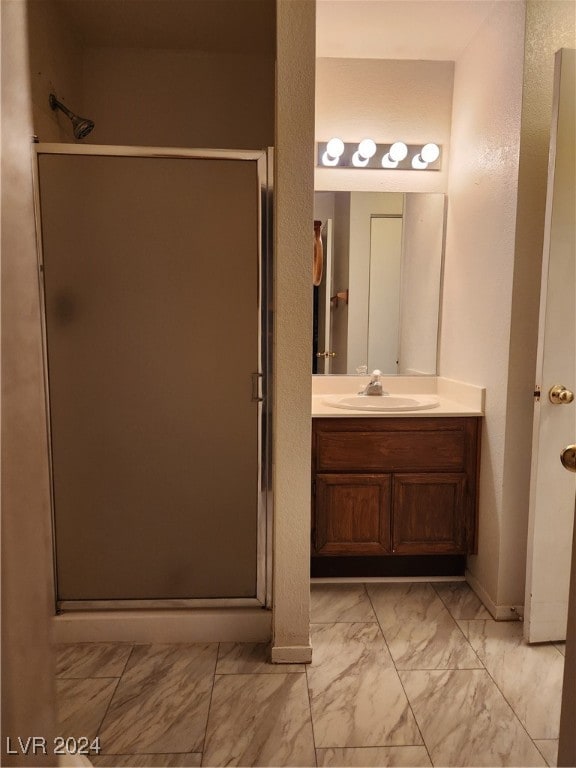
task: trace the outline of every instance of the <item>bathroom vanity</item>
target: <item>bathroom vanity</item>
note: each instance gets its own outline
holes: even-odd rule
[[[438,407],[409,413],[340,411],[330,405],[333,396],[313,396],[312,463],[312,576],[453,575],[463,569],[466,555],[476,551],[479,448],[481,427],[481,406],[438,397]]]

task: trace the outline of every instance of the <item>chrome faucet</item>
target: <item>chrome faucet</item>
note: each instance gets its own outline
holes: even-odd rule
[[[380,381],[381,371],[377,369],[372,372],[370,381],[364,388],[360,390],[358,394],[362,395],[373,396],[380,396],[390,394],[383,391],[382,383]]]

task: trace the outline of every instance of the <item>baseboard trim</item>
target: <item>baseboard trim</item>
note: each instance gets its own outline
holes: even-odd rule
[[[283,663],[311,663],[312,659],[312,645],[301,646],[273,646],[271,650],[271,659],[272,663],[282,664]]]
[[[125,611],[109,611],[61,614],[53,618],[53,638],[55,643],[98,642],[171,643],[207,642],[269,642],[271,638],[271,611],[251,608],[231,609]]]
[[[474,575],[466,568],[466,581],[495,620],[500,621],[517,621],[523,619],[524,611],[524,607],[522,604],[518,605],[500,605],[495,603],[485,589]]]

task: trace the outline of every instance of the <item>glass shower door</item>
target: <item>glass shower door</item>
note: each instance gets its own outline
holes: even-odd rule
[[[206,152],[204,156],[118,154],[111,147],[50,150],[39,145],[38,155],[51,445],[57,589],[58,601],[262,598],[263,584],[257,584],[262,547],[262,410],[258,383],[265,370],[261,345],[261,201],[266,154]]]

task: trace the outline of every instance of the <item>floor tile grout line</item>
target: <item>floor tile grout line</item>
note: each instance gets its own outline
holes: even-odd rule
[[[202,748],[200,753],[202,754],[201,765],[202,767],[204,764],[204,758],[206,747],[206,740],[211,711],[217,667],[220,654],[220,648],[221,644],[219,641],[217,644],[214,668],[212,675],[212,683],[208,705],[206,719],[204,727],[204,733],[202,741]]]
[[[527,729],[527,727],[506,695],[499,685],[487,666],[485,664],[484,670],[492,681],[494,685],[506,703],[510,708],[513,714],[520,724],[529,739],[540,754],[540,751],[534,742],[534,737],[531,736]],[[543,759],[547,762],[546,758],[542,755]]]
[[[128,664],[129,661],[132,655],[132,653],[135,647],[135,644],[131,644],[131,649],[129,654],[128,654],[120,676],[120,679],[126,671]]]
[[[100,720],[96,733],[96,738],[100,739],[102,727],[110,709],[112,701],[118,689],[120,682],[121,678],[122,677],[118,678],[111,695],[108,704],[102,717]]]
[[[118,690],[120,683],[125,672],[129,661],[133,653],[135,648],[135,644],[131,644],[130,653],[129,653],[121,675],[117,678],[117,682],[109,701],[103,716],[100,721],[97,731],[97,737],[100,737],[100,732],[102,729],[105,720],[108,714],[113,700],[115,695]]]
[[[485,665],[476,652],[470,641],[463,631],[459,624],[457,619],[452,615],[450,611],[446,608],[448,614],[453,622],[456,629],[463,637],[465,642],[469,647],[474,656],[478,661],[480,665],[479,669],[486,669]],[[462,619],[459,621],[463,621]]]
[[[305,676],[308,701],[312,734],[315,766],[318,767],[318,759],[316,743],[316,738],[312,708],[312,701],[309,680],[308,675],[308,671],[309,665],[305,665]]]
[[[493,618],[477,596],[469,586],[467,582],[429,582],[437,596],[441,601],[452,617],[456,621],[487,621]],[[455,616],[450,607],[438,591],[435,585],[436,584],[445,586],[451,583],[466,584],[471,593],[475,595],[482,608],[489,614],[489,618],[476,617],[471,619],[464,618]]]
[[[379,619],[378,615],[366,584],[364,586],[369,600],[377,620],[382,636],[387,648],[408,705],[419,733],[422,740],[422,744],[425,748],[431,765],[434,766],[434,764],[430,752],[419,723],[409,698],[406,691],[394,658],[391,652],[382,626]]]
[[[102,757],[110,757],[115,756],[128,757],[132,757],[142,755],[152,755],[156,756],[173,755],[197,755],[202,753],[198,751],[182,751],[174,750],[176,751],[162,752],[144,752],[140,753],[128,752],[118,752],[107,754],[102,755]]]
[[[544,760],[546,764],[546,765],[550,767],[550,763],[549,763],[547,758],[546,757],[535,742],[534,738],[532,741],[534,745]],[[541,739],[543,740],[538,740],[541,741],[545,741],[548,739]],[[550,741],[555,741],[557,740],[550,739]]]
[[[527,725],[526,725],[505,693],[500,686],[492,673],[486,664],[483,662],[485,670],[505,701],[511,709],[516,718],[519,722],[528,737],[532,742],[547,764],[545,756],[540,751],[535,743],[535,740],[547,740],[545,739],[537,739],[537,737],[532,737],[528,731]],[[489,620],[480,620],[483,621],[491,621],[494,623],[498,623],[494,618]],[[476,654],[481,661],[480,657]],[[554,738],[549,740],[555,740]]]
[[[433,669],[427,670],[423,669],[401,670],[396,670],[405,672],[420,671],[455,672],[462,671],[485,671],[493,682],[496,688],[510,708],[514,716],[519,723],[529,739],[540,755],[541,753],[527,729],[524,723],[490,672],[487,666],[476,652],[469,640],[466,636],[455,618],[450,611],[432,584],[431,585],[434,592],[438,597],[446,608],[447,612],[462,635],[481,665],[481,667],[475,668],[457,668]],[[476,620],[486,621],[486,619],[478,619]],[[546,758],[541,754],[546,763]]]
[[[120,679],[123,675],[110,675],[102,676],[86,675],[75,677],[66,677],[58,676],[54,679],[59,680],[105,680]]]
[[[337,620],[319,622],[321,621],[310,622],[310,626],[318,625],[319,626],[328,625],[336,623],[341,624],[354,624],[358,623],[369,624],[374,624],[379,622],[375,619],[371,620],[362,620],[356,619],[358,620],[347,620],[343,621]]]
[[[430,753],[419,724],[409,698],[407,694],[393,656],[390,649],[381,623],[366,584],[363,584],[369,601],[377,621],[382,637],[387,649],[395,671],[405,696],[408,705],[419,733],[422,740],[422,744],[425,748],[431,763],[433,765]]]
[[[454,615],[445,601],[439,593],[432,582],[427,582],[431,586],[434,593],[441,603],[457,629],[462,635],[466,643],[481,666],[476,669],[485,669],[485,666],[473,647],[468,638],[463,631],[458,622],[459,621],[471,621],[467,619],[457,619]],[[477,667],[471,667],[461,668],[457,667],[455,668],[445,668],[448,669],[474,669]],[[487,619],[479,619],[484,621]]]

